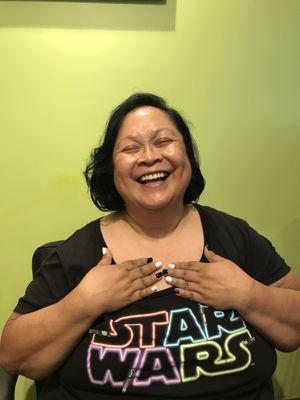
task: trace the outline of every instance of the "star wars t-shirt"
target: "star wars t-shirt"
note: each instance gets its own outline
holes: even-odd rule
[[[270,379],[276,367],[276,355],[272,346],[234,310],[221,311],[180,297],[171,288],[157,292],[114,313],[102,315],[82,338],[59,370],[43,383],[40,398],[44,400],[98,399],[109,400],[121,397],[128,399],[200,399],[215,400],[220,399],[269,400],[274,398]],[[101,247],[106,245],[99,229],[99,219],[76,232],[46,259],[37,276],[27,288],[25,296],[20,299],[15,311],[21,313],[31,312],[58,301],[77,285],[83,277],[101,258]],[[256,232],[244,221],[208,207],[197,206],[203,225],[205,241],[218,254],[233,261],[254,278],[265,284],[270,284],[278,280],[288,272],[289,268],[267,240]]]

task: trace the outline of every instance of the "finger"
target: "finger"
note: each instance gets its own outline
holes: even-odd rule
[[[131,286],[133,292],[141,290],[147,288],[151,288],[151,286],[156,284],[156,283],[162,279],[161,274],[162,273],[156,273],[158,274],[153,274],[137,279],[134,281],[133,281]]]
[[[203,268],[206,268],[208,264],[209,263],[204,263],[197,261],[190,261],[186,262],[177,262],[173,264],[173,263],[168,265],[168,274],[172,276],[172,272],[178,270],[195,272],[199,274],[200,273],[203,271]]]
[[[131,277],[133,281],[147,276],[153,274],[153,272],[158,270],[157,266],[152,262],[133,269],[130,270]]]
[[[204,248],[204,254],[208,261],[210,262],[214,262],[223,261],[224,259],[224,258],[218,255],[211,250],[209,250],[207,244]]]
[[[175,278],[181,279],[185,281],[197,283],[199,282],[201,278],[201,274],[199,268],[198,271],[190,270],[186,269],[174,268],[168,270],[168,276],[171,276]]]
[[[190,290],[198,292],[199,290],[199,285],[196,283],[187,281],[183,279],[179,278],[171,277],[172,276],[167,276],[165,279],[166,283],[177,288],[185,289],[186,290]]]
[[[119,265],[122,265],[129,271],[151,263],[152,263],[153,260],[152,257],[147,257],[149,258],[141,258],[133,260],[129,260],[122,263]]]
[[[102,257],[99,263],[98,262],[98,266],[109,265],[111,265],[112,261],[112,255],[109,249],[105,247],[102,247]]]
[[[195,292],[191,290],[188,290],[179,288],[175,288],[175,291],[176,295],[180,296],[199,303],[203,303],[203,299],[204,300],[198,292]]]
[[[151,286],[140,290],[135,291],[132,297],[134,302],[135,301],[136,301],[146,297],[152,294],[158,290],[158,288],[156,284],[155,284]]]

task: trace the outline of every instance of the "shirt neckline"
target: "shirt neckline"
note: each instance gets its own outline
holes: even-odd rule
[[[204,246],[207,245],[209,236],[208,227],[206,216],[204,209],[204,206],[202,206],[197,203],[191,203],[196,209],[199,215],[203,231],[204,245]],[[96,220],[97,233],[100,239],[99,242],[101,243],[101,247],[107,247],[101,230],[101,226],[100,222],[103,217],[101,217]],[[204,250],[203,248],[202,255],[199,261],[202,262],[208,262],[204,254]],[[114,259],[112,257],[112,264],[115,265],[116,263]],[[162,291],[169,290],[169,288],[159,291],[161,292]]]

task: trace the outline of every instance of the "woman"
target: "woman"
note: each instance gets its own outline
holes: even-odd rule
[[[150,399],[273,399],[271,380],[276,364],[275,347],[289,352],[299,346],[299,313],[293,313],[300,302],[300,282],[267,240],[257,233],[244,221],[213,209],[195,204],[204,187],[204,180],[200,171],[188,127],[179,113],[167,106],[164,100],[155,95],[140,93],[130,97],[112,112],[101,147],[95,149],[86,171],[86,177],[90,187],[92,200],[99,209],[113,212],[105,217],[92,222],[76,232],[48,257],[6,324],[1,343],[1,364],[11,373],[17,372],[38,380],[45,379],[40,398],[44,400],[81,399],[115,399],[123,396],[127,399],[145,398]]]

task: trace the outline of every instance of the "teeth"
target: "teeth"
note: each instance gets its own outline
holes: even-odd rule
[[[140,178],[139,177],[139,181],[144,182],[144,181],[153,180],[160,178],[163,178],[169,174],[163,172],[159,172],[157,173],[145,175]]]

